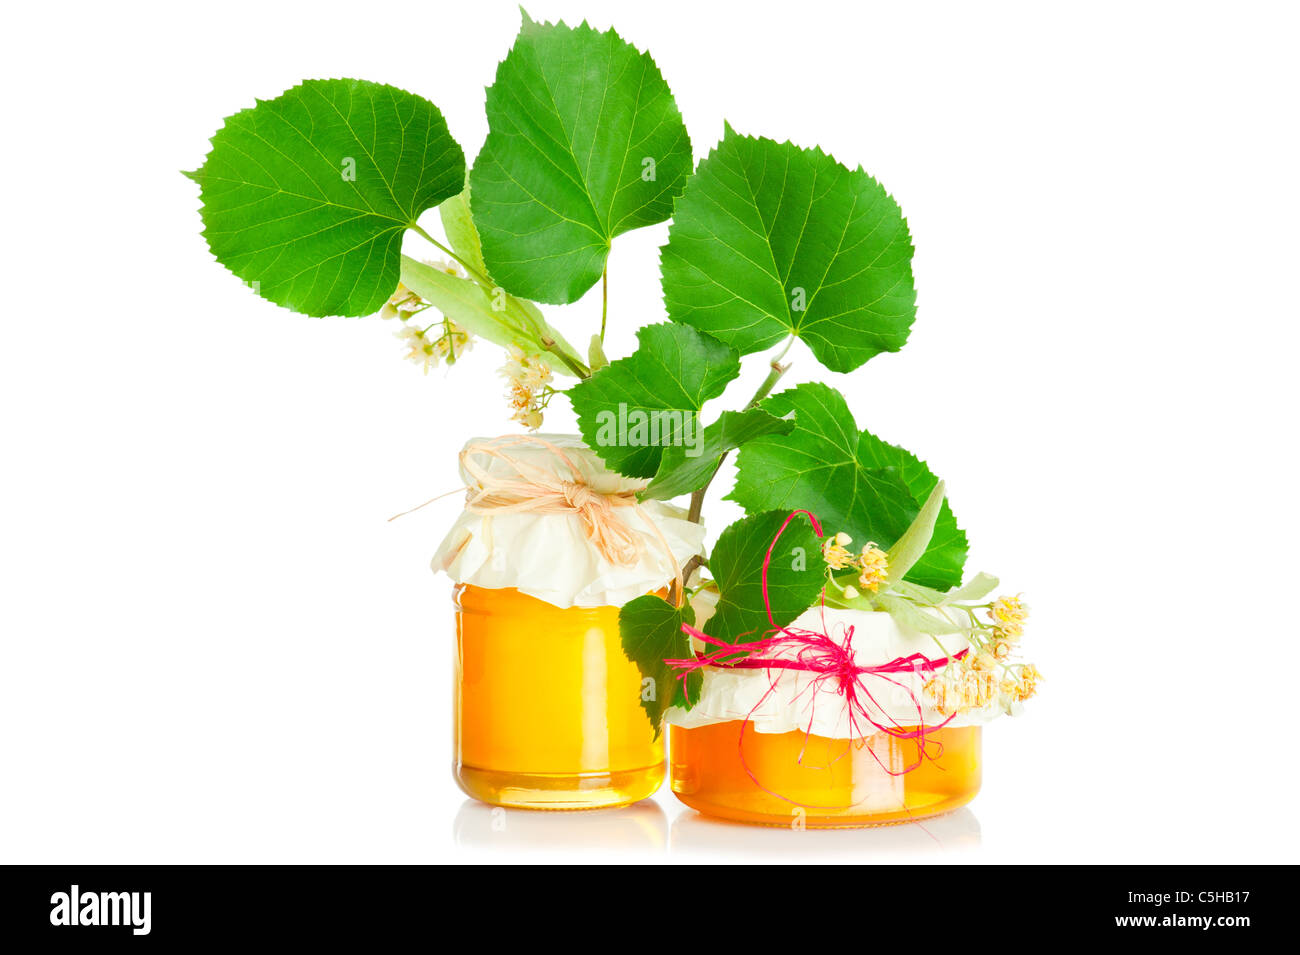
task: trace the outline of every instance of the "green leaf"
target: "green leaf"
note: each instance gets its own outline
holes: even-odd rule
[[[614,470],[631,477],[650,477],[657,473],[665,447],[692,446],[699,435],[698,414],[706,401],[719,395],[740,372],[739,357],[731,348],[686,326],[663,323],[643,327],[637,332],[638,348],[631,356],[613,362],[567,391],[578,418],[579,428],[588,445]]]
[[[455,195],[464,185],[465,159],[438,109],[427,100],[390,86],[348,79],[309,80],[279,96],[229,117],[212,139],[212,148],[200,170],[190,174],[200,185],[205,238],[217,259],[265,298],[310,316],[362,316],[377,312],[398,285],[402,235],[424,211]]]
[[[560,304],[576,301],[601,277],[614,236],[668,219],[691,169],[692,155],[688,134],[670,91],[648,53],[642,53],[611,31],[597,32],[584,23],[578,27],[534,23],[525,16],[519,36],[487,92],[488,136],[472,170],[472,206],[489,271],[506,290],[532,300]]]
[[[849,372],[880,352],[897,351],[905,343],[915,314],[915,293],[911,268],[912,247],[907,225],[895,200],[861,168],[852,171],[821,151],[737,134],[729,126],[721,143],[703,160],[677,203],[661,265],[664,295],[670,319],[691,324],[748,354],[769,347],[792,334],[804,340],[827,369]]]
[[[750,642],[763,638],[771,628],[763,598],[762,571],[766,553],[790,512],[772,511],[738,520],[723,531],[709,558],[709,565],[719,592],[717,608],[707,627],[708,635],[732,644]],[[768,590],[773,621],[777,627],[787,625],[817,601],[826,579],[819,539],[805,516],[797,516],[788,526],[773,549],[768,574]]]
[[[691,446],[673,446],[665,449],[656,475],[639,497],[644,500],[653,499],[665,500],[691,493],[705,486],[721,462],[723,455],[757,437],[768,434],[789,434],[795,422],[776,417],[763,410],[755,408],[742,411],[724,411],[716,421],[700,431],[697,443]]]
[[[773,509],[805,508],[818,515],[828,533],[847,532],[859,547],[871,541],[889,549],[910,526],[939,480],[916,456],[865,431],[860,432],[842,396],[830,386],[808,382],[763,401],[761,408],[779,416],[795,413],[795,429],[787,436],[766,436],[747,443],[739,453],[737,483],[729,497],[751,513]],[[941,508],[927,550],[906,575],[907,580],[944,590],[960,585],[967,549],[967,540],[945,500]]]
[[[664,661],[668,659],[689,659],[692,653],[689,637],[681,629],[683,623],[693,624],[695,617],[689,603],[677,609],[660,597],[652,594],[636,598],[624,605],[619,614],[619,629],[625,655],[637,665],[643,677],[652,683],[642,691],[641,706],[646,712],[658,738],[664,713],[670,706],[682,706],[688,709],[698,701],[702,683],[702,675],[698,670],[688,674],[685,692],[681,679]]]

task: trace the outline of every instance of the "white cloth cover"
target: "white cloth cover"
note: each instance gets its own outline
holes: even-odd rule
[[[645,544],[637,563],[619,567],[600,554],[588,541],[581,518],[577,514],[499,513],[462,512],[443,540],[432,561],[433,570],[447,573],[454,581],[490,589],[513,588],[561,608],[616,606],[664,586],[674,577],[674,568],[658,537],[645,521],[655,523],[681,567],[702,549],[704,526],[686,520],[686,511],[663,502],[649,500],[634,507],[618,508],[618,512]],[[605,493],[642,488],[646,482],[612,473],[577,435],[535,435],[563,450],[592,489]],[[523,443],[509,447],[509,455],[554,472],[555,458],[546,448]],[[486,457],[477,459],[492,474],[517,477],[507,463]],[[568,479],[567,471],[560,464],[561,477]],[[468,483],[473,479],[462,471],[462,478]],[[482,443],[485,439],[475,439],[468,444]]]

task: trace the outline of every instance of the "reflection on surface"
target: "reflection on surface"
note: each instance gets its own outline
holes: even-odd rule
[[[674,853],[706,853],[840,857],[842,861],[850,861],[850,857],[863,861],[885,855],[924,853],[928,854],[975,849],[981,844],[981,832],[978,819],[967,806],[954,812],[920,822],[861,829],[798,830],[782,827],[755,826],[715,819],[691,810],[684,811],[673,821],[669,846]]]
[[[458,812],[452,825],[455,844],[464,848],[523,850],[596,850],[604,852],[663,852],[668,844],[667,816],[656,801],[646,800],[624,808],[586,811],[540,811],[495,807],[467,799]]]

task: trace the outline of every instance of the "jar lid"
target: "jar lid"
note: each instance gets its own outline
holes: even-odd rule
[[[432,560],[434,570],[446,572],[454,581],[490,589],[513,588],[561,608],[615,606],[664,587],[703,545],[704,526],[687,520],[685,510],[660,501],[636,502],[634,496],[647,482],[612,473],[577,435],[539,435],[469,440],[461,454],[461,474],[468,490],[467,507],[450,529]],[[532,485],[549,502],[534,509],[527,500]],[[611,547],[600,531],[607,529],[622,547]],[[613,499],[617,506],[607,506],[592,495]],[[593,519],[603,525],[593,530]]]

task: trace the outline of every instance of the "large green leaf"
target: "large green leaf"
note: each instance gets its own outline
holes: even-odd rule
[[[717,469],[724,454],[759,436],[770,434],[788,434],[794,427],[793,421],[778,418],[761,409],[752,408],[744,411],[723,411],[718,420],[700,431],[700,440],[693,446],[674,446],[665,449],[655,477],[640,495],[642,499],[667,499],[691,493],[705,486]]]
[[[702,435],[697,416],[706,401],[721,394],[727,384],[739,374],[740,364],[735,350],[687,326],[663,323],[643,327],[637,332],[638,348],[631,356],[613,362],[567,391],[578,418],[579,428],[588,445],[615,471],[633,477],[652,477],[658,469],[665,447],[694,447]]]
[[[658,736],[665,711],[672,706],[683,706],[689,709],[698,700],[702,684],[702,675],[697,671],[689,674],[684,688],[681,679],[664,661],[668,659],[689,659],[692,651],[689,638],[681,629],[683,623],[692,624],[695,618],[689,603],[677,609],[660,597],[652,594],[637,598],[624,605],[619,614],[620,634],[625,655],[637,665],[644,679],[650,681],[642,690],[641,703]]]
[[[861,168],[852,171],[821,151],[737,134],[729,128],[722,141],[700,165],[678,202],[661,262],[664,296],[671,319],[694,325],[747,354],[771,346],[791,334],[803,339],[826,368],[849,372],[880,352],[897,351],[905,343],[916,311],[911,265],[912,247],[906,222],[893,198]]]
[[[770,511],[738,520],[723,531],[709,558],[709,567],[719,590],[717,609],[705,628],[710,636],[732,644],[756,641],[767,635],[773,623],[777,626],[786,626],[817,601],[826,579],[819,539],[805,516],[796,516],[784,530],[772,551],[767,580],[772,618],[770,622],[763,598],[762,575],[764,560],[779,530],[789,515],[789,511]]]
[[[576,301],[601,277],[612,239],[623,232],[666,220],[691,171],[692,155],[688,134],[670,91],[648,53],[641,53],[613,32],[532,22],[525,16],[521,32],[487,92],[488,136],[472,170],[472,206],[489,272],[508,291],[532,300],[561,304]]]
[[[764,436],[748,443],[739,451],[737,483],[729,496],[752,513],[775,508],[804,508],[818,515],[828,532],[847,532],[860,547],[870,541],[889,549],[910,526],[939,480],[925,464],[908,451],[885,442],[866,431],[860,432],[841,394],[824,384],[808,382],[763,401],[762,408],[776,415],[795,414],[795,429],[787,436]],[[945,500],[937,518],[933,534],[923,556],[912,567],[905,579],[944,590],[960,585],[967,549],[967,540]]]
[[[200,184],[205,237],[218,260],[267,299],[308,315],[363,316],[377,312],[398,285],[402,234],[423,212],[462,190],[465,175],[464,156],[436,106],[422,98],[390,86],[350,79],[309,80],[277,97],[230,116],[212,139],[212,148],[202,167],[190,176]]]

